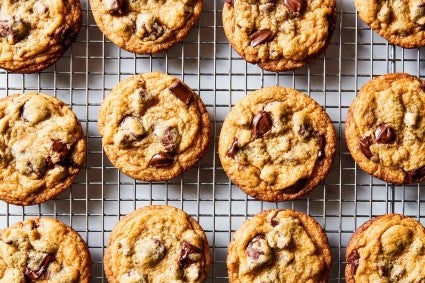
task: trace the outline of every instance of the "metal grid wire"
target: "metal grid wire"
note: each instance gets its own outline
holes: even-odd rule
[[[121,50],[102,36],[93,19],[87,0],[82,0],[84,18],[82,29],[76,42],[55,65],[38,74],[25,75],[0,72],[0,96],[29,91],[39,91],[53,95],[70,105],[82,123],[87,139],[87,160],[71,190],[67,190],[55,199],[39,205],[24,207],[15,206],[0,202],[0,229],[30,217],[45,216],[55,217],[70,225],[79,232],[89,245],[93,263],[92,282],[106,282],[102,266],[102,258],[111,230],[120,218],[135,209],[150,204],[167,204],[181,208],[198,220],[206,232],[210,245],[213,262],[207,282],[227,282],[226,247],[234,232],[244,220],[264,209],[279,208],[293,208],[311,215],[323,226],[329,239],[334,259],[329,282],[343,282],[345,247],[355,229],[373,216],[393,212],[409,215],[425,223],[425,194],[420,192],[424,185],[395,186],[370,177],[356,166],[347,149],[343,133],[347,109],[360,87],[374,76],[390,72],[405,72],[424,78],[424,50],[406,50],[390,45],[372,31],[358,18],[352,0],[338,0],[337,26],[330,45],[325,54],[307,66],[291,72],[279,73],[266,72],[242,60],[231,48],[224,34],[221,19],[221,11],[224,0],[206,0],[200,21],[184,42],[163,53],[150,56],[137,55]],[[230,109],[246,93],[271,84],[292,87],[309,95],[324,107],[332,119],[337,133],[339,146],[333,167],[325,182],[308,195],[295,201],[276,203],[267,203],[252,199],[231,184],[222,169],[217,155],[217,142],[223,120]],[[210,114],[212,131],[209,149],[199,164],[181,176],[167,182],[147,183],[136,181],[124,175],[114,168],[103,153],[97,126],[97,114],[100,103],[114,85],[127,76],[148,71],[162,71],[181,78],[202,97]]]

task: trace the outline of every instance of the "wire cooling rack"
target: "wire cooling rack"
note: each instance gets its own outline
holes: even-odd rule
[[[347,149],[343,133],[347,109],[360,87],[374,76],[390,72],[405,72],[424,78],[424,50],[404,50],[389,44],[373,32],[358,18],[352,0],[337,0],[338,8],[336,29],[326,53],[307,66],[291,72],[277,73],[267,72],[242,60],[231,48],[223,32],[221,17],[223,0],[206,0],[200,21],[185,40],[164,53],[147,56],[136,55],[122,50],[103,37],[92,16],[87,0],[82,0],[84,18],[82,29],[76,42],[54,66],[38,74],[24,75],[0,71],[0,96],[29,91],[39,91],[53,95],[70,105],[82,123],[87,139],[87,160],[71,190],[67,190],[55,199],[39,205],[24,207],[15,206],[0,202],[0,229],[19,221],[38,216],[54,217],[72,226],[88,243],[92,257],[92,282],[106,282],[102,265],[102,258],[111,230],[120,218],[138,207],[151,204],[167,204],[181,208],[198,220],[207,234],[213,261],[207,282],[228,282],[226,264],[226,247],[234,232],[244,220],[264,209],[279,208],[293,208],[311,215],[325,228],[334,257],[329,282],[343,282],[345,247],[355,229],[373,216],[394,212],[409,215],[425,223],[425,202],[424,185],[394,186],[371,177],[356,166]],[[298,200],[278,203],[266,203],[250,198],[229,182],[218,159],[217,142],[223,120],[230,109],[246,93],[271,84],[291,87],[308,94],[325,108],[332,119],[338,136],[338,148],[334,165],[325,182],[308,195]],[[97,114],[101,102],[113,86],[129,75],[149,71],[162,71],[181,78],[200,95],[207,107],[211,120],[211,134],[208,152],[196,166],[181,176],[167,182],[147,183],[136,181],[124,175],[112,166],[102,151],[101,139],[97,129]]]

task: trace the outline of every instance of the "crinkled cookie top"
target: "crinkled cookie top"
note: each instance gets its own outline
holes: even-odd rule
[[[350,107],[350,124],[353,120],[358,141],[354,140],[355,136],[348,133],[349,144],[352,154],[357,155],[362,154],[363,158],[367,158],[365,162],[366,170],[378,172],[385,170],[392,171],[384,174],[389,175],[390,180],[397,183],[410,183],[419,181],[425,177],[425,93],[423,81],[416,77],[404,74],[388,74],[373,79],[362,88]],[[371,169],[375,165],[387,169]]]
[[[71,108],[54,97],[39,93],[26,93],[3,98],[0,103],[0,179],[2,184],[0,188],[0,197],[9,202],[20,204],[38,203],[46,200],[70,186],[84,161],[85,155],[85,141],[81,126]]]
[[[350,276],[354,277],[355,282],[421,282],[425,281],[425,229],[419,222],[411,218],[398,215],[386,215],[371,220],[365,227],[361,227],[352,239],[347,252],[347,263],[351,269]]]
[[[268,283],[277,282],[326,282],[328,275],[331,259],[330,250],[327,244],[327,239],[320,226],[306,215],[292,210],[272,210],[263,212],[244,222],[235,234],[229,248],[227,263],[229,271],[230,282],[264,282]]]
[[[174,207],[162,206],[148,206],[133,212],[121,220],[113,230],[105,257],[105,268],[109,282],[120,282],[124,283],[133,282],[185,282],[192,283],[204,281],[208,272],[210,261],[209,248],[204,232],[197,222],[184,212]]]
[[[84,242],[78,234],[69,227],[56,220],[48,218],[41,218],[28,220],[15,224],[9,228],[0,231],[0,281],[12,283],[29,282],[75,282],[88,283],[90,280],[91,262],[89,253]]]
[[[142,54],[149,53],[156,53],[164,50],[182,40],[189,32],[199,17],[203,4],[203,0],[141,0],[137,1],[117,0],[90,0],[91,5],[95,19],[99,27],[112,42],[129,51]]]
[[[58,59],[60,56],[73,41],[77,35],[81,25],[81,10],[79,1],[75,0],[68,1],[60,0],[3,0],[0,5],[0,66],[8,69],[27,72],[28,70],[35,69],[50,63],[54,60]]]
[[[223,12],[223,19],[225,31],[232,45],[247,61],[255,63],[284,59],[288,60],[290,64],[307,60],[321,51],[326,47],[335,25],[335,0],[329,0],[236,0],[227,0]]]
[[[421,47],[425,45],[425,0],[355,0],[355,4],[361,19],[372,28],[391,43],[407,48]]]

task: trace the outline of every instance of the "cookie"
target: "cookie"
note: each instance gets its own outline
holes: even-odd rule
[[[154,181],[167,180],[179,175],[194,165],[202,156],[206,150],[209,142],[210,122],[207,110],[200,98],[182,81],[172,76],[157,72],[132,76],[119,83],[103,101],[99,111],[98,127],[101,135],[104,151],[114,166],[132,178],[145,181]]]
[[[397,214],[387,214],[369,220],[356,230],[350,240],[346,250],[346,261],[345,278],[347,283],[362,282],[425,282],[425,256],[423,251],[425,250],[425,229],[420,222],[409,217]]]
[[[0,142],[0,199],[12,204],[21,205],[30,205],[47,201],[71,186],[85,160],[86,144],[81,125],[69,106],[58,99],[46,94],[34,93],[17,94],[0,99],[0,131],[1,135]]]
[[[0,5],[0,67],[12,72],[27,73],[39,72],[53,64],[60,58],[75,40],[80,30],[82,21],[82,13],[79,0],[53,0],[49,1],[41,0],[15,0],[13,1],[2,1]]]
[[[306,95],[293,89],[275,86],[263,88],[253,92],[242,98],[232,109],[225,119],[219,138],[219,156],[224,170],[230,179],[245,192],[252,197],[266,201],[281,201],[295,199],[309,192],[325,178],[332,165],[336,149],[336,136],[332,122],[329,117],[319,104]]]
[[[419,48],[425,46],[425,4],[423,0],[366,0],[354,0],[356,8],[361,19],[370,27],[381,36],[391,43],[406,48]]]
[[[199,224],[191,217],[183,211],[175,207],[162,205],[155,205],[141,208],[132,212],[123,218],[114,228],[110,236],[104,259],[104,267],[107,278],[110,283],[123,282],[186,282],[191,283],[204,282],[209,270],[211,260],[208,241],[204,232]]]
[[[375,78],[366,83],[360,90],[348,110],[345,127],[345,135],[348,148],[355,162],[366,172],[380,179],[397,184],[406,184],[420,182],[425,180],[425,94],[425,84],[423,80],[407,74],[396,73],[383,75]]]
[[[250,219],[245,221],[235,233],[228,247],[227,263],[229,279],[230,282],[262,282],[266,283],[279,282],[328,282],[329,273],[332,259],[327,237],[320,225],[311,217],[301,212],[293,210],[276,210],[264,210]]]
[[[257,1],[225,0],[222,16],[224,31],[232,46],[242,58],[251,63],[256,64],[262,69],[277,72],[291,70],[305,65],[324,52],[330,41],[336,24],[336,0],[267,0]]]
[[[17,223],[8,228],[0,230],[0,282],[77,282],[86,283],[90,282],[91,270],[91,259],[89,251],[86,244],[79,234],[70,227],[59,221],[51,218],[36,218]]]
[[[90,0],[90,3],[94,18],[98,26],[107,38],[120,47],[131,52],[141,54],[151,54],[161,52],[182,41],[189,33],[198,20],[200,16],[203,5],[203,0],[142,0],[138,1],[120,0]]]

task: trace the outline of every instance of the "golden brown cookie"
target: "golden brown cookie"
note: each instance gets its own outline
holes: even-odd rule
[[[319,104],[306,95],[293,89],[274,86],[276,87],[268,87],[255,91],[242,98],[232,109],[225,119],[219,138],[219,156],[224,170],[230,179],[246,193],[255,198],[267,201],[279,201],[295,199],[309,192],[325,178],[332,165],[336,149],[336,136],[332,122],[327,114]]]
[[[175,77],[156,72],[132,76],[119,83],[103,101],[99,113],[98,126],[105,152],[112,164],[124,173],[133,178],[145,181],[152,181],[167,180],[179,175],[194,165],[206,151],[209,140],[210,122],[206,108],[200,98],[185,84]]]
[[[70,227],[59,221],[51,218],[36,218],[17,223],[8,228],[0,230],[0,282],[77,282],[86,283],[90,282],[91,270],[91,260],[89,251],[84,241],[79,234]]]
[[[204,232],[199,224],[191,217],[183,211],[175,207],[162,205],[147,206],[132,212],[123,218],[113,229],[104,258],[104,267],[107,278],[110,283],[127,282],[186,282],[191,283],[204,282],[209,270],[211,260],[208,242]]]
[[[347,283],[364,282],[425,282],[425,228],[418,221],[406,216],[395,214],[387,214],[371,219],[358,228],[351,238],[346,250],[346,261],[345,278]]]
[[[13,0],[1,1],[0,8],[0,67],[12,72],[27,73],[39,72],[53,64],[61,57],[76,38],[80,30],[82,19],[82,14],[79,0]]]
[[[71,186],[85,160],[86,144],[81,125],[69,106],[56,98],[43,93],[18,94],[0,99],[0,130],[1,134],[0,143],[0,199],[12,204],[23,205],[28,205],[40,203],[50,199]]]
[[[406,48],[417,48],[425,46],[425,1],[421,0],[354,0],[356,8],[361,19],[376,32],[391,43]]]
[[[200,16],[203,5],[203,0],[141,0],[137,1],[121,0],[90,0],[91,7],[95,21],[107,38],[120,47],[128,51],[140,54],[151,54],[161,52],[182,41],[189,33],[198,20]]]
[[[232,46],[246,61],[256,64],[263,69],[271,71],[286,71],[301,67],[324,52],[329,43],[335,27],[336,17],[336,0],[265,0],[261,1],[245,0],[226,0],[223,9],[223,25],[225,33]]]
[[[425,94],[424,81],[408,74],[397,73],[383,75],[372,79],[363,86],[349,108],[346,119],[345,132],[346,139],[349,150],[356,163],[366,172],[385,181],[397,184],[406,184],[425,181]]]
[[[236,232],[228,247],[227,264],[230,283],[255,282],[267,283],[284,282],[288,283],[305,282],[326,283],[328,280],[332,257],[327,238],[325,233],[319,224],[311,217],[301,212],[290,209],[286,210],[266,210],[256,214],[253,218],[246,220]]]

